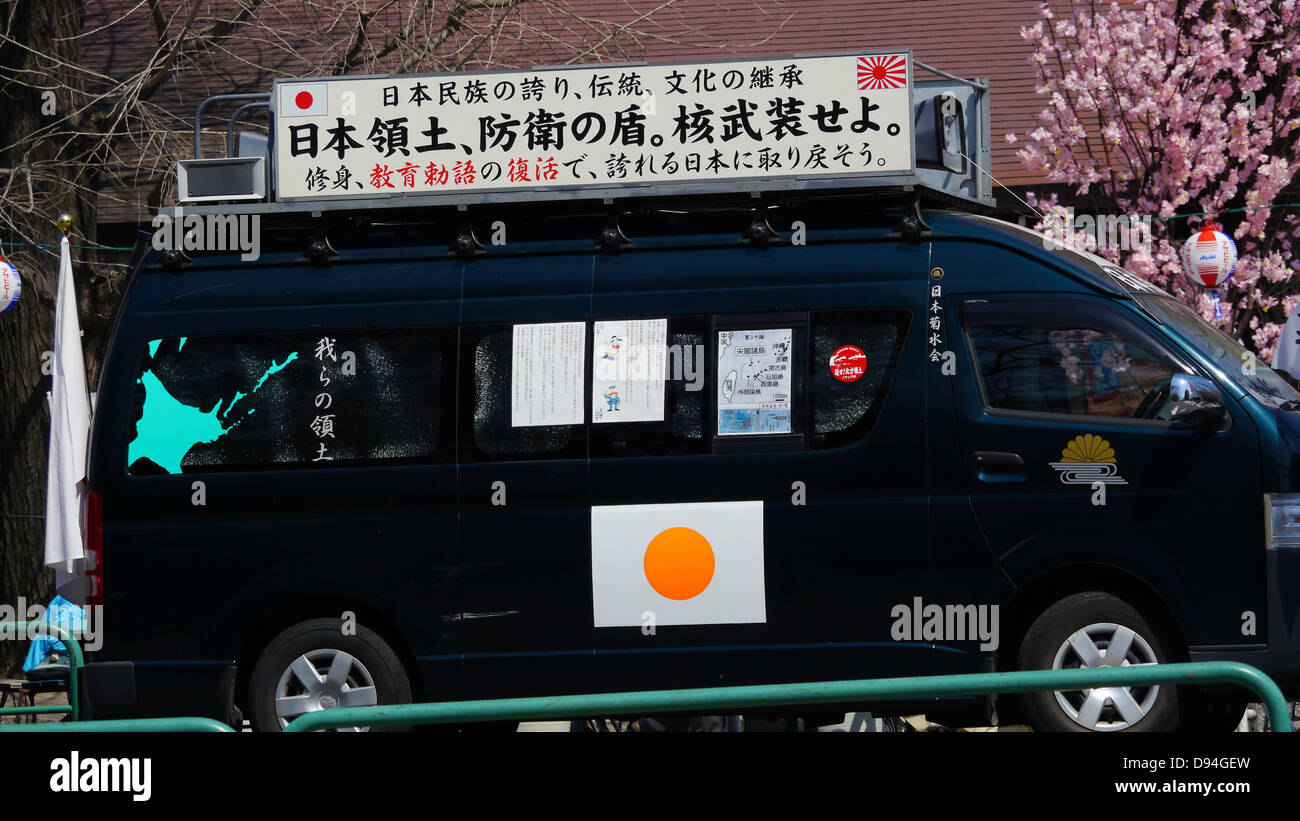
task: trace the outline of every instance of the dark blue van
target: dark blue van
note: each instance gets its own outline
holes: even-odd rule
[[[175,272],[150,259],[132,278],[102,372],[90,472],[107,627],[104,648],[87,667],[90,699],[102,715],[202,714],[228,718],[233,703],[260,729],[273,729],[301,711],[353,704],[1214,659],[1247,660],[1289,685],[1297,674],[1294,460],[1300,394],[1167,294],[1076,252],[1051,251],[1020,227],[965,213],[926,211],[924,239],[902,238],[890,208],[835,205],[794,210],[809,227],[807,246],[744,242],[727,214],[644,214],[621,225],[636,242],[615,254],[593,248],[584,217],[521,217],[510,245],[463,260],[415,226],[338,235],[339,257],[319,266],[302,259],[300,233],[269,233],[259,262],[201,254]],[[609,342],[601,324],[662,319],[671,362],[659,421],[512,426],[511,384],[519,334],[559,326],[593,355]],[[593,551],[673,522],[708,519],[748,533],[729,561],[759,563],[715,608],[669,620],[618,607],[618,566]],[[1168,728],[1219,705],[1213,696],[1166,687],[1027,697],[1018,716],[1053,729]],[[789,418],[756,435],[730,435],[720,408],[727,352],[745,336],[788,347]],[[947,708],[987,723],[987,705],[928,704],[931,714]],[[846,349],[862,354],[860,376],[837,375]],[[719,554],[713,584],[730,568]]]
[[[512,203],[377,210],[266,209],[258,260],[242,262],[237,252],[148,252],[132,275],[103,365],[91,449],[89,514],[95,600],[104,605],[104,647],[87,664],[88,697],[97,716],[206,715],[276,731],[304,712],[349,705],[1223,659],[1254,663],[1290,689],[1300,682],[1300,393],[1173,298],[1095,256],[1049,247],[1040,234],[971,212],[923,185],[883,190],[808,190],[602,202]],[[1027,722],[1048,730],[1155,730],[1236,724],[1239,694],[1160,686],[844,708],[927,713],[950,725]]]

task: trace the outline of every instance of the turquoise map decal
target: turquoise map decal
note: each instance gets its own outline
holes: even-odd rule
[[[243,420],[239,415],[227,425],[231,411],[240,400],[257,392],[269,378],[283,369],[299,355],[294,351],[282,362],[272,362],[247,395],[238,390],[228,404],[220,397],[209,411],[183,403],[173,396],[151,368],[145,370],[137,381],[144,387],[144,401],[142,413],[136,425],[136,437],[128,444],[128,466],[144,457],[171,474],[180,474],[183,458],[198,444],[214,442],[226,435]],[[155,357],[162,339],[149,342],[150,359]],[[243,416],[255,413],[255,407],[248,407]],[[179,344],[183,347],[186,338],[182,337]]]

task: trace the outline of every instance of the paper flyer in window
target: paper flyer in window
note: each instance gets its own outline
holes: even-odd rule
[[[718,436],[791,433],[791,363],[792,329],[777,329],[724,331],[718,333]]]
[[[583,390],[586,326],[584,322],[523,324],[513,326],[512,376],[511,389],[512,411],[512,427],[584,424]]]
[[[667,356],[667,320],[663,319],[596,321],[594,325],[592,412],[592,423],[664,421]]]

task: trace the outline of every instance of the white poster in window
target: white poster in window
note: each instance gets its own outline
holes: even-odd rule
[[[667,356],[667,320],[663,319],[596,321],[594,325],[592,423],[662,421],[664,417]]]
[[[523,324],[513,326],[512,387],[512,425],[516,427],[583,424],[583,390],[586,326],[584,322]]]
[[[778,329],[718,331],[718,423],[717,432],[719,436],[791,433],[791,363],[792,329]]]

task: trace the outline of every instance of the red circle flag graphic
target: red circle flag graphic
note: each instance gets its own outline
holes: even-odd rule
[[[294,98],[296,106],[300,109],[305,110],[310,108],[313,103],[313,95],[307,91],[300,91]]]
[[[863,90],[875,90],[901,88],[906,87],[907,77],[906,59],[898,55],[860,57],[857,64],[858,76],[858,89]]]
[[[860,348],[850,345],[839,347],[832,355],[829,361],[829,367],[834,378],[842,382],[854,382],[861,378],[865,373],[867,365],[867,356]]]

